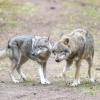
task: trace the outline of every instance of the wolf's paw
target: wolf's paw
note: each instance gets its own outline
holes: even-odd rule
[[[17,80],[13,80],[14,83],[19,83],[19,81]]]
[[[21,70],[21,74],[20,75],[24,82],[25,81],[27,80],[27,78],[23,72]]]
[[[91,83],[95,83],[95,82],[94,78],[91,78],[90,81]]]
[[[43,81],[40,83],[44,85],[51,84],[48,80],[47,80]]]
[[[46,79],[46,83],[49,84],[51,84],[51,82]]]
[[[61,73],[56,77],[58,78],[62,78],[63,77],[63,73]]]
[[[70,85],[73,87],[75,87],[79,85],[80,84],[80,80],[76,80]]]
[[[97,81],[93,78],[92,77],[89,81],[93,84],[97,83],[95,82]]]
[[[24,82],[25,81],[28,79],[25,77],[22,78]]]

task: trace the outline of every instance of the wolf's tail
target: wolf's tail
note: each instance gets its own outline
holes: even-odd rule
[[[0,49],[0,59],[3,59],[7,57],[7,50],[5,49]]]

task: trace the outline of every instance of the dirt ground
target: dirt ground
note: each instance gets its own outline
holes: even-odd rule
[[[59,39],[59,33],[65,32],[66,34],[77,28],[83,28],[87,29],[93,34],[95,42],[95,48],[94,67],[99,69],[100,65],[100,60],[99,62],[100,56],[100,20],[99,22],[100,16],[100,4],[99,0],[88,0],[84,1],[80,0],[13,0],[15,5],[13,6],[23,5],[20,7],[24,7],[19,9],[21,13],[16,14],[11,12],[6,13],[5,11],[4,16],[1,16],[0,21],[0,27],[1,25],[0,34],[0,48],[4,48],[6,46],[8,39],[16,35],[23,34],[28,34],[44,36],[48,36],[48,34],[51,34],[51,40],[56,41]],[[82,64],[81,71],[81,83],[82,84],[77,87],[71,87],[67,84],[64,82],[63,78],[59,77],[59,76],[62,71],[64,65],[65,67],[65,62],[59,63],[59,64],[54,61],[54,57],[52,54],[49,60],[48,59],[47,70],[47,74],[48,78],[51,82],[51,84],[49,85],[41,85],[39,79],[38,72],[37,63],[31,60],[26,63],[22,68],[27,77],[27,81],[25,82],[18,83],[14,84],[11,80],[9,74],[10,67],[10,63],[9,59],[5,59],[1,61],[0,62],[0,100],[100,100],[100,72],[96,70],[96,77],[97,83],[92,85],[89,81],[88,83],[87,72],[87,65],[84,61]],[[68,82],[72,82],[74,78],[75,69],[73,65],[68,73],[66,73],[68,78]],[[17,72],[16,74],[16,78],[19,78],[17,77]]]

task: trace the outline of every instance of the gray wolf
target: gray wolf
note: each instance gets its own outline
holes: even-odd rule
[[[81,29],[77,29],[75,30],[69,34],[62,35],[61,39],[55,44],[53,48],[53,52],[55,55],[55,61],[58,62],[62,62],[60,61],[64,60],[66,61],[66,65],[63,70],[63,74],[62,74],[66,82],[66,72],[70,67],[72,64],[74,60],[75,62],[76,68],[75,77],[74,82],[73,80],[72,86],[78,86],[76,85],[80,84],[80,68],[82,60],[86,60],[89,66],[88,69],[88,75],[91,82],[95,82],[94,77],[92,70],[95,72],[94,67],[91,65],[93,65],[94,49],[94,40],[92,34],[90,34],[87,30]]]
[[[0,52],[0,59],[2,59],[6,57],[10,57],[9,58],[11,61],[11,70],[10,75],[13,82],[18,83],[19,81],[15,79],[14,74],[14,72],[16,69],[19,74],[21,78],[24,82],[26,79],[26,77],[24,73],[22,72],[21,67],[26,61],[30,59],[37,62],[39,66],[38,65],[40,80],[41,80],[41,84],[49,84],[51,83],[47,80],[46,75],[46,66],[49,56],[50,58],[51,50],[51,44],[48,37],[33,36],[29,35],[19,35],[21,36],[16,36],[12,38],[9,40],[7,45],[5,49],[1,49]]]

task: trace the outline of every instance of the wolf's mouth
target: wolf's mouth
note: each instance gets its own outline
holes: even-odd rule
[[[51,53],[45,52],[47,53],[40,53],[39,56],[40,59],[48,59],[48,58],[50,54]]]
[[[58,59],[54,60],[57,62],[60,62],[60,60]]]

